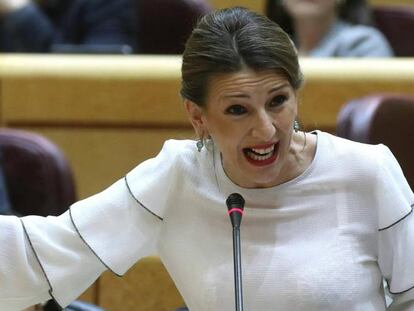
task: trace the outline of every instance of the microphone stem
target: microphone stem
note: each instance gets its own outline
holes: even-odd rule
[[[233,243],[234,263],[234,267],[235,289],[235,293],[236,311],[243,311],[243,305],[242,284],[242,280],[241,259],[241,255],[240,232],[240,227],[233,227]]]

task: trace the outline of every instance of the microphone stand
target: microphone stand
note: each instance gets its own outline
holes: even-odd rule
[[[241,256],[240,228],[240,226],[245,202],[242,196],[237,193],[233,193],[227,198],[226,202],[228,210],[233,229],[233,247],[234,269],[235,295],[235,301],[236,311],[243,311],[242,277]]]
[[[242,282],[242,277],[241,258],[241,254],[240,231],[240,227],[238,226],[233,227],[233,245],[234,267],[234,271],[235,291],[235,295],[236,311],[243,311],[243,305]]]

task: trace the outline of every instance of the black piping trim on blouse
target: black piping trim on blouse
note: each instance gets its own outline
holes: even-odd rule
[[[116,275],[120,277],[123,275],[118,274],[109,267],[99,256],[90,245],[89,245],[81,234],[75,223],[72,215],[71,208],[69,208],[69,211],[70,219],[75,230],[79,236],[82,241],[90,250],[98,259],[107,269]]]
[[[130,194],[138,204],[151,214],[156,217],[160,220],[163,221],[163,218],[159,216],[153,212],[148,208],[144,205],[135,197],[130,188],[127,180],[127,176],[124,177],[124,178],[127,189]]]
[[[400,219],[392,224],[386,227],[378,229],[378,231],[382,231],[390,228],[397,224],[406,218],[413,212],[414,204],[412,204],[411,207],[411,211],[404,216]]]
[[[22,219],[19,219],[21,223],[24,233],[35,256],[36,260],[37,261],[48,284],[49,288],[48,292],[51,298],[54,300],[61,310],[63,310],[63,307],[61,306],[60,305],[55,298],[52,293],[53,292],[53,288],[51,283],[42,264],[36,251],[33,245],[29,235]]]
[[[392,292],[390,288],[390,286],[388,280],[386,280],[387,286],[388,286],[388,290],[391,294],[396,295],[403,294],[414,289],[414,286],[411,287],[405,290],[398,292]]]

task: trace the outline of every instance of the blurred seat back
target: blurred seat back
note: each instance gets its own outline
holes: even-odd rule
[[[412,189],[414,188],[414,96],[391,94],[378,94],[353,100],[345,104],[339,112],[337,124],[337,135],[352,140],[364,143],[373,144],[383,143],[389,147],[397,159]]]
[[[40,135],[21,130],[0,128],[0,147],[1,159],[4,172],[7,190],[12,209],[21,215],[27,215],[31,214],[44,216],[49,215],[58,215],[64,212],[76,199],[74,183],[72,173],[68,163],[63,154],[51,141]]]
[[[211,8],[206,0],[139,0],[137,5],[138,23],[137,32],[138,36],[137,41],[139,46],[138,48],[140,53],[149,54],[181,54],[184,49],[185,43],[189,36],[198,18],[211,10]]]
[[[393,49],[396,56],[407,57],[414,56],[414,42],[413,38],[414,24],[414,5],[409,6],[379,6],[373,8],[373,16],[376,27],[385,35]]]

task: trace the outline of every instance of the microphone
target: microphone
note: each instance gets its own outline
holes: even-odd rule
[[[235,294],[235,301],[236,311],[243,311],[242,279],[241,258],[240,233],[240,226],[242,218],[244,207],[245,201],[241,195],[237,193],[233,193],[227,198],[226,203],[228,210],[233,229],[233,246],[234,268]]]

